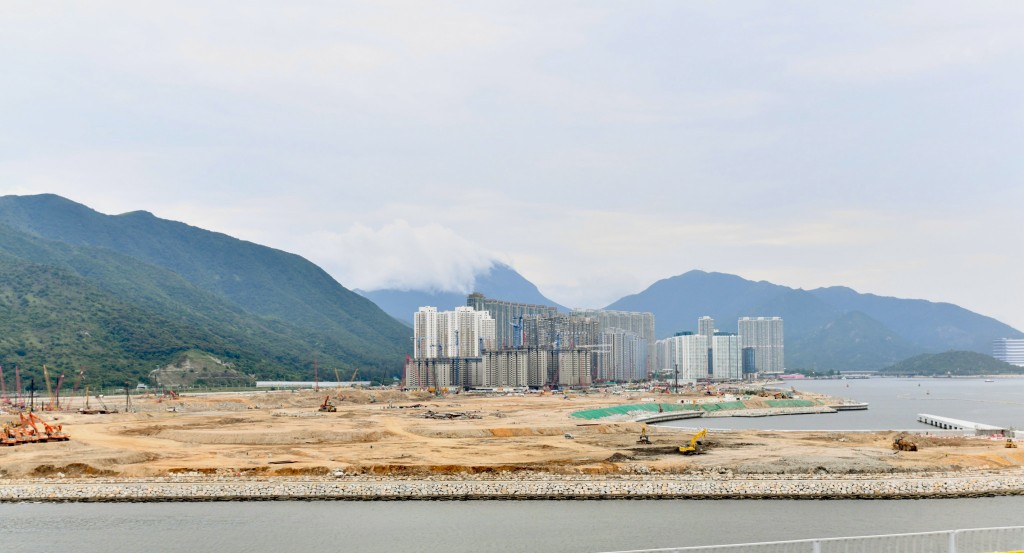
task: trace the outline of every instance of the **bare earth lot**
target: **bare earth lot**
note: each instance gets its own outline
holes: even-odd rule
[[[713,432],[706,437],[707,454],[683,457],[676,450],[693,436],[690,431],[650,427],[651,446],[636,444],[642,425],[629,422],[594,423],[569,417],[572,411],[640,401],[639,396],[580,395],[568,400],[556,395],[481,397],[454,395],[436,399],[425,393],[349,390],[331,394],[337,413],[316,412],[326,392],[273,392],[185,396],[177,400],[134,398],[136,412],[99,415],[68,413],[41,413],[45,420],[62,423],[71,440],[0,448],[0,472],[7,477],[104,475],[134,477],[174,474],[269,475],[325,475],[340,470],[355,474],[408,475],[451,474],[525,470],[567,474],[589,474],[711,471],[738,474],[831,474],[907,472],[1014,468],[1024,466],[1024,449],[1005,449],[1002,441],[979,438],[912,438],[921,446],[918,452],[892,452],[893,433],[768,432],[756,431]],[[437,413],[467,413],[480,418],[432,419],[423,417],[428,410]]]

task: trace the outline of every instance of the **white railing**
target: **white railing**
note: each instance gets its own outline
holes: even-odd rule
[[[639,550],[619,553],[858,553],[1024,553],[1024,526],[1014,527],[992,528],[870,536],[787,541],[713,546],[703,546]]]

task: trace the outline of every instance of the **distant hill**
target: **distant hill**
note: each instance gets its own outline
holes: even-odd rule
[[[901,375],[949,375],[953,376],[976,375],[1024,374],[1024,368],[1001,361],[987,355],[969,351],[949,351],[935,354],[922,354],[883,368],[882,373]]]
[[[119,300],[126,308],[155,317],[181,321],[206,339],[220,344],[222,352],[245,358],[246,370],[267,378],[273,376],[312,377],[312,356],[318,355],[323,367],[359,367],[365,375],[398,375],[411,332],[368,300],[342,287],[320,268],[298,256],[139,212],[109,217],[58,196],[0,196],[0,249],[11,259],[58,270],[62,275],[76,277]],[[198,338],[173,346],[173,350],[194,349],[210,351]],[[75,307],[83,312],[101,311],[109,298]],[[41,350],[47,360],[56,350]]]
[[[395,318],[408,324],[412,324],[413,313],[423,306],[434,306],[441,310],[451,310],[458,306],[466,305],[467,293],[456,291],[437,291],[384,289],[372,291],[357,291],[378,305],[383,310]],[[471,291],[479,292],[490,298],[526,303],[547,305],[557,307],[561,312],[567,309],[545,297],[536,286],[510,267],[496,262],[485,272],[476,275]]]
[[[695,330],[697,318],[704,315],[712,316],[720,330],[735,332],[739,316],[781,316],[785,325],[787,367],[796,369],[837,370],[878,369],[915,354],[940,351],[954,347],[988,353],[994,338],[1024,336],[1021,332],[994,319],[977,314],[951,304],[860,294],[848,288],[825,288],[807,291],[764,282],[754,282],[729,274],[692,271],[659,281],[640,293],[622,298],[606,308],[654,312],[659,339],[680,330]]]

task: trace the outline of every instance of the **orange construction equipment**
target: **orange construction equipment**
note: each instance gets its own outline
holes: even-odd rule
[[[325,397],[324,403],[320,405],[318,412],[336,412],[337,410],[335,406],[329,402],[330,397],[329,395]]]
[[[16,427],[9,424],[5,424],[0,432],[0,445],[5,446],[12,446],[20,444],[20,434]]]
[[[52,440],[55,441],[66,441],[70,439],[68,435],[62,431],[62,425],[51,426],[40,418],[32,411],[20,413],[21,427],[29,437],[31,441],[36,441],[44,442]],[[42,431],[39,430],[37,423],[43,427]],[[30,438],[35,437],[34,440]]]

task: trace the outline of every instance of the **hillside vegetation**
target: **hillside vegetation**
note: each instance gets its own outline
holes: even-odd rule
[[[902,375],[947,375],[954,376],[977,375],[1017,374],[1024,374],[1024,367],[1013,365],[996,359],[990,356],[974,352],[964,351],[950,351],[936,354],[922,354],[884,368],[882,372],[889,374]]]
[[[720,330],[736,332],[739,317],[778,316],[784,319],[786,368],[818,371],[880,369],[910,356],[953,349],[989,353],[993,339],[1024,337],[1020,331],[998,321],[952,304],[865,294],[843,287],[822,288],[811,290],[794,289],[764,281],[754,282],[729,274],[691,271],[684,274],[658,281],[640,293],[622,298],[607,308],[631,311],[649,311],[655,314],[658,337],[667,337],[680,330],[696,330],[698,316],[710,315]]]
[[[312,379],[314,355],[325,368],[357,369],[371,379],[399,375],[410,331],[365,299],[342,287],[317,267],[300,257],[148,215],[106,216],[59,197],[0,197],[0,220],[27,227],[29,232],[0,224],[0,253],[4,266],[0,362],[8,367],[15,363],[32,376],[44,362],[67,374],[83,366],[92,378],[112,383],[128,380],[151,383],[148,374],[159,366],[175,362],[183,351],[201,351],[232,365],[241,374],[262,378]]]

